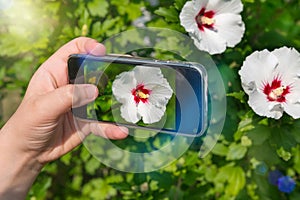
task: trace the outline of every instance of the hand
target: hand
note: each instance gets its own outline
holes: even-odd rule
[[[45,164],[58,158],[70,151],[81,143],[81,142],[91,131],[95,134],[114,139],[118,139],[125,138],[129,131],[125,128],[106,124],[81,122],[75,119],[70,110],[73,105],[80,106],[92,101],[97,97],[98,93],[97,87],[88,84],[80,85],[72,85],[68,84],[67,68],[67,62],[69,54],[84,53],[88,53],[96,55],[105,55],[105,47],[94,40],[82,37],[73,40],[62,47],[47,60],[36,72],[33,76],[30,82],[23,100],[18,109],[1,130],[0,135],[0,151],[8,153],[4,156],[1,152],[0,161],[1,165],[0,170],[0,198],[1,196],[1,188],[5,182],[5,175],[12,180],[19,177],[10,177],[21,173],[24,169],[29,169],[33,175],[28,174],[29,178],[22,178],[23,182],[29,182],[26,191],[30,187],[37,174]],[[81,127],[81,131],[77,130],[74,122]],[[19,182],[15,180],[11,184],[15,185]],[[73,92],[76,86],[76,94]]]

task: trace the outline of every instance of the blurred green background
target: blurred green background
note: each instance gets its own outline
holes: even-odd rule
[[[121,172],[105,166],[97,160],[86,150],[84,146],[80,146],[60,159],[47,165],[37,179],[28,195],[27,199],[175,199],[261,199],[265,200],[300,199],[300,121],[286,116],[277,121],[260,117],[254,114],[247,104],[247,98],[242,90],[237,72],[240,68],[244,59],[255,50],[267,49],[271,50],[284,46],[293,47],[300,51],[300,2],[296,0],[243,0],[244,8],[242,15],[246,30],[242,41],[234,48],[229,48],[223,54],[212,56],[223,78],[227,94],[227,114],[224,130],[213,150],[204,158],[199,158],[199,145],[196,141],[183,156],[167,167],[150,173],[141,173],[137,174]],[[60,0],[17,0],[9,1],[1,0],[0,6],[0,128],[17,107],[35,70],[54,52],[62,45],[72,39],[79,36],[88,36],[96,39],[100,42],[116,34],[134,27],[160,27],[167,28],[185,33],[179,22],[179,13],[186,0],[167,1],[163,0]],[[268,181],[269,172],[276,169],[280,170],[284,175],[292,177],[296,182],[296,187],[294,191],[288,194],[282,192]],[[162,144],[159,138],[152,138],[151,144],[159,148]],[[169,55],[157,54],[158,58],[165,59],[170,59]]]

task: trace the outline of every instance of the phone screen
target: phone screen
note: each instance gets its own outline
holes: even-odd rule
[[[74,58],[69,61],[69,74],[70,82],[76,84],[92,84],[96,85],[99,91],[98,97],[92,102],[85,106],[78,108],[73,108],[74,114],[82,118],[106,122],[110,122],[131,127],[139,127],[166,132],[176,133],[180,128],[183,133],[196,134],[203,129],[203,117],[204,105],[203,97],[204,91],[202,77],[199,77],[199,73],[178,64],[170,67],[167,63],[158,63],[137,61],[133,61],[129,58],[112,60],[90,59],[87,56],[85,59],[79,58]]]

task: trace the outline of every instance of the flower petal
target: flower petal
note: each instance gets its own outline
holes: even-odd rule
[[[291,86],[290,93],[286,95],[286,101],[283,105],[285,112],[291,116],[295,119],[296,119],[300,118],[300,79],[294,80],[294,82],[292,78],[292,80],[293,82]]]
[[[187,32],[191,32],[198,29],[197,24],[195,20],[195,16],[198,14],[194,4],[192,1],[188,1],[184,6],[181,11],[179,16],[180,20],[180,24],[184,27]]]
[[[133,71],[134,72],[134,76],[137,82],[137,84],[142,84],[146,86],[153,85],[164,85],[165,82],[163,81],[165,80],[161,71],[160,68],[156,67],[144,66],[136,66]],[[148,87],[147,89],[152,89]]]
[[[207,5],[207,10],[211,10],[215,12],[215,14],[229,13],[233,13],[237,14],[241,12],[243,9],[243,5],[240,0],[210,0]]]
[[[138,112],[141,116],[143,121],[145,124],[149,124],[157,122],[162,118],[165,112],[166,108],[166,106],[158,106],[149,101],[148,103],[140,103],[138,106]]]
[[[130,71],[128,72],[124,72],[120,74],[117,76],[116,77],[112,85],[112,91],[115,97],[118,101],[122,103],[126,103],[132,95],[131,94],[132,89],[136,88],[136,80],[134,76],[134,72]]]
[[[166,85],[169,83],[167,83],[163,85],[158,85],[152,88],[152,92],[149,98],[149,101],[154,103],[155,104],[159,106],[165,106],[168,102],[171,97],[172,97],[173,91],[169,85]]]
[[[229,13],[225,13],[227,14],[223,14],[217,15],[215,17],[215,22],[214,27],[217,31],[219,35],[225,39],[227,43],[227,46],[232,47],[233,47],[240,42],[243,36],[245,30],[245,26],[240,15]]]
[[[212,30],[205,28],[204,27],[204,31],[196,31],[192,33],[190,33],[190,35],[194,41],[194,43],[198,49],[209,52],[211,54],[218,54],[224,52],[226,49],[226,41],[216,32]]]
[[[288,80],[295,79],[299,79],[300,77],[300,53],[296,50],[293,48],[282,47],[271,52],[271,53],[278,58],[279,62],[277,69],[279,72],[279,73],[284,75],[284,79]]]
[[[276,102],[271,102],[267,101],[267,99],[265,95],[259,92],[256,91],[252,93],[249,96],[248,105],[252,108],[254,112],[261,116],[271,117],[272,118],[279,119],[283,114],[283,110],[284,110],[281,104]]]
[[[262,89],[262,84],[265,82],[271,82],[275,75],[277,75],[275,69],[278,64],[278,59],[272,54],[267,50],[262,50],[264,51],[257,51],[248,56],[244,62],[239,72],[239,74],[241,77],[242,84],[243,88],[247,94],[251,93],[253,90],[258,89]]]
[[[126,103],[123,103],[120,109],[121,113],[121,115],[127,122],[136,123],[142,118],[138,112],[137,106],[133,98],[134,97],[129,97],[131,98],[128,98]]]
[[[210,0],[195,0],[193,1],[195,10],[197,11],[196,14],[198,14],[198,13],[202,8],[206,8],[209,1]]]
[[[300,102],[295,102],[297,103],[287,103],[283,105],[284,107],[285,112],[291,116],[295,119],[296,119],[300,118]]]

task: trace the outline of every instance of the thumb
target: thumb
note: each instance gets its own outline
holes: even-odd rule
[[[57,117],[67,112],[73,107],[78,107],[86,104],[93,101],[98,95],[98,90],[96,86],[89,84],[81,84],[73,85],[69,84],[58,88],[44,95],[43,96],[40,100],[44,106],[42,106],[44,110],[45,110],[49,117]]]

